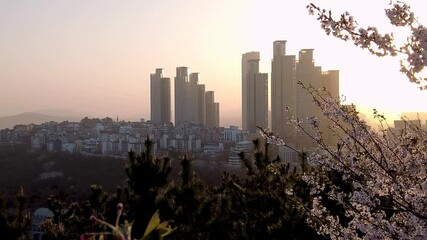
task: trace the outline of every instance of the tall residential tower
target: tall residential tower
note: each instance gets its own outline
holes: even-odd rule
[[[308,122],[311,117],[317,118],[324,142],[331,146],[336,146],[337,140],[337,136],[331,129],[332,123],[325,118],[309,93],[303,86],[315,89],[325,88],[335,100],[339,101],[339,70],[322,72],[321,67],[315,65],[313,57],[314,49],[303,49],[299,52],[298,59],[293,55],[286,55],[286,40],[280,40],[273,43],[273,52],[271,82],[271,125],[273,133],[277,133],[286,140],[287,144],[299,150],[311,151],[319,146],[313,139],[315,132]],[[282,148],[282,153],[281,157],[284,159],[292,159],[296,157],[292,149]],[[294,124],[288,124],[289,117],[297,119],[300,127],[305,130],[297,131]]]
[[[252,132],[257,132],[257,126],[268,128],[268,73],[259,73],[259,52],[249,52],[242,55],[242,123],[243,129]]]
[[[323,88],[327,91],[329,96],[333,98],[335,101],[339,101],[339,70],[328,70],[330,71],[326,71],[322,72],[321,84],[321,88]],[[324,134],[325,144],[329,146],[333,147],[337,146],[338,142],[337,132],[332,132],[329,128],[329,127],[334,125],[333,124],[330,119],[325,119],[325,121],[321,122],[320,129]]]
[[[150,75],[150,105],[151,121],[155,123],[171,123],[171,95],[170,82],[170,78],[163,78],[163,69],[157,68],[155,71],[155,73]]]
[[[297,131],[296,142],[298,148],[306,150],[316,148],[318,144],[308,135],[314,136],[315,132],[307,122],[308,117],[317,117],[320,122],[323,117],[319,109],[314,102],[312,96],[301,86],[296,87],[296,117],[302,120],[301,127],[305,129],[305,131]],[[313,53],[314,49],[302,49],[299,53],[299,57],[296,70],[296,80],[307,87],[311,86],[315,89],[320,89],[322,73],[321,67],[316,66],[313,57]]]
[[[193,73],[189,74],[187,67],[179,67],[176,69],[175,86],[175,126],[186,123],[195,123],[208,128],[211,127],[219,127],[219,103],[215,103],[213,97],[213,92],[210,93],[206,91],[204,84],[199,84],[199,73]]]
[[[220,119],[219,110],[219,103],[215,102],[214,96],[214,92],[212,91],[206,91],[205,97],[206,103],[206,128],[212,128],[219,127],[219,117]]]
[[[189,111],[188,104],[188,97],[187,93],[189,88],[188,79],[188,68],[186,67],[177,67],[176,70],[175,83],[175,126],[176,126],[189,120],[188,117],[190,113]]]
[[[271,128],[273,132],[277,133],[284,138],[290,143],[294,142],[296,132],[294,126],[288,123],[288,118],[292,116],[296,116],[296,59],[295,55],[286,55],[286,40],[280,40],[273,43],[273,54],[271,76]]]

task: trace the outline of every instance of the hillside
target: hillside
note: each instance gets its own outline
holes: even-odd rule
[[[9,199],[14,196],[22,185],[26,195],[30,197],[30,205],[38,205],[46,200],[48,196],[52,194],[66,196],[71,200],[81,197],[88,192],[90,185],[95,184],[101,185],[108,191],[115,191],[116,187],[123,184],[126,180],[124,168],[127,160],[102,157],[84,156],[79,154],[32,152],[28,151],[22,146],[0,146],[0,193]]]
[[[58,152],[53,153],[37,151],[29,151],[28,146],[16,145],[14,146],[0,146],[0,195],[5,196],[8,200],[12,199],[22,186],[26,194],[30,199],[30,206],[39,206],[44,204],[49,195],[53,194],[59,196],[65,197],[69,200],[80,199],[86,195],[89,191],[90,185],[94,184],[101,185],[107,192],[113,192],[120,186],[126,186],[126,176],[124,168],[128,162],[127,158],[114,158],[102,156],[87,156],[79,154],[73,154]],[[205,159],[193,161],[194,171],[199,175],[203,182],[216,185],[221,183],[221,177],[224,171],[228,171],[225,162],[214,159]],[[180,169],[178,160],[172,158],[171,162],[172,166],[171,180],[177,181]],[[245,171],[238,172],[234,169],[234,173],[244,175]],[[225,156],[221,156],[220,159],[225,158]]]
[[[39,113],[28,112],[15,115],[3,117],[0,117],[0,129],[11,128],[12,128],[16,125],[21,124],[29,124],[33,123],[36,124],[40,124],[44,122],[55,121],[60,122],[68,120],[70,121],[74,121],[76,119],[68,119],[68,118],[49,115]]]

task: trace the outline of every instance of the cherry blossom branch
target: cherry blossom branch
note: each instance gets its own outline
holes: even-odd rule
[[[310,15],[317,14],[317,19],[320,23],[320,25],[327,35],[331,34],[335,37],[345,41],[352,41],[356,46],[367,50],[371,53],[379,57],[388,56],[399,56],[401,59],[400,63],[401,67],[400,70],[411,82],[422,86],[418,87],[423,90],[427,89],[427,85],[423,84],[423,81],[427,81],[426,77],[422,76],[422,71],[427,65],[427,28],[417,21],[414,14],[411,10],[409,5],[399,1],[391,5],[391,8],[385,9],[385,13],[391,25],[398,27],[407,27],[411,32],[406,41],[402,46],[396,46],[393,33],[380,34],[376,27],[369,26],[365,28],[359,26],[350,13],[346,12],[341,14],[340,18],[336,19],[332,16],[332,12],[321,8],[312,3],[306,6]]]

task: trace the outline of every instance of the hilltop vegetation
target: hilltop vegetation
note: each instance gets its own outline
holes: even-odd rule
[[[46,205],[46,201],[51,194],[57,195],[69,200],[80,200],[89,193],[91,184],[103,186],[104,190],[111,193],[116,191],[117,187],[121,186],[125,183],[126,177],[124,170],[125,166],[128,161],[127,158],[115,158],[104,156],[89,156],[76,153],[72,154],[64,152],[30,151],[29,147],[24,145],[4,146],[0,146],[0,194],[9,199],[13,198],[22,186],[26,194],[30,199],[30,206],[38,207]],[[204,182],[210,185],[221,184],[221,176],[224,170],[221,167],[220,161],[210,161],[207,159],[195,161],[194,168]],[[172,171],[169,178],[177,180],[179,168],[178,154],[173,154],[177,156],[171,160]]]
[[[30,151],[24,146],[16,145],[14,146],[0,146],[0,186],[1,192],[5,197],[9,198],[15,195],[22,185],[27,197],[28,195],[35,206],[43,205],[42,202],[46,202],[49,195],[53,194],[72,199],[80,199],[89,192],[89,187],[93,184],[103,185],[106,191],[115,191],[116,187],[125,181],[125,174],[123,170],[126,160],[122,159],[104,157],[86,156],[79,154],[71,154],[60,152],[55,152],[51,153],[39,151]]]
[[[111,223],[115,221],[117,203],[123,203],[124,207],[123,214],[119,220],[122,225],[126,219],[133,223],[132,237],[140,238],[152,214],[158,210],[163,220],[173,220],[174,231],[169,239],[258,239],[262,238],[275,239],[289,238],[294,239],[321,238],[305,222],[306,217],[299,199],[286,194],[283,190],[289,188],[293,189],[303,198],[310,198],[306,184],[298,177],[300,173],[280,164],[277,159],[266,155],[259,141],[255,141],[254,162],[242,155],[242,159],[249,170],[245,177],[224,173],[220,185],[212,186],[203,182],[194,171],[192,161],[185,156],[180,158],[178,172],[179,178],[174,182],[171,161],[167,158],[156,158],[151,154],[150,141],[147,139],[145,151],[140,155],[130,154],[125,166],[114,169],[125,174],[126,183],[121,179],[115,180],[122,185],[113,193],[98,185],[90,185],[87,194],[79,199],[64,197],[67,193],[57,192],[47,200],[47,205],[54,213],[54,217],[46,223],[46,239],[75,239],[84,233],[101,231],[100,226],[90,221],[89,216],[94,215]],[[70,159],[59,160],[54,170],[64,170],[64,177],[70,175],[65,169]],[[43,158],[38,165],[48,162],[49,157],[39,153],[30,153],[31,157]],[[89,172],[100,172],[101,165],[93,163],[93,168]],[[85,179],[90,184],[98,180]],[[25,194],[26,200],[31,199],[31,195]],[[32,170],[35,178],[38,171]],[[85,158],[84,162],[88,164],[89,158]],[[10,217],[10,222],[15,218]]]

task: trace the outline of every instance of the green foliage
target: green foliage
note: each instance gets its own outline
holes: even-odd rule
[[[114,222],[117,218],[117,213],[116,208],[117,204],[121,202],[123,198],[123,192],[121,188],[117,190],[116,194],[110,194],[104,191],[102,187],[98,185],[92,185],[90,188],[90,193],[86,200],[79,202],[70,202],[63,201],[57,197],[51,196],[48,201],[48,207],[54,214],[53,218],[46,221],[42,224],[42,228],[45,233],[42,239],[78,239],[81,234],[96,232],[104,232],[106,228],[102,225],[96,224],[88,217],[92,216],[100,219],[104,219],[108,222]]]
[[[34,209],[47,204],[47,200],[51,194],[69,202],[74,201],[83,201],[88,195],[90,186],[93,184],[101,185],[107,192],[112,192],[126,180],[126,175],[123,169],[126,163],[125,159],[116,159],[107,157],[91,156],[86,156],[75,153],[32,151],[27,150],[22,146],[17,145],[12,147],[8,146],[0,146],[0,174],[1,178],[0,191],[5,199],[10,203],[14,200],[16,191],[21,185],[25,190],[27,200],[26,204],[28,208]],[[50,173],[62,173],[62,176],[42,178]]]
[[[210,197],[207,191],[208,188],[204,186],[192,169],[191,162],[186,155],[180,161],[181,168],[180,173],[180,181],[176,184],[172,184],[167,190],[159,202],[160,211],[162,215],[169,219],[173,219],[176,229],[171,238],[178,239],[200,239],[203,235],[206,220],[209,216],[209,204],[208,202]]]
[[[179,180],[175,183],[170,180],[170,160],[166,158],[157,158],[152,155],[152,140],[146,139],[144,151],[139,155],[133,152],[129,152],[129,161],[125,168],[127,176],[127,186],[119,187],[115,194],[106,193],[100,185],[92,185],[88,196],[83,201],[72,202],[56,197],[49,197],[48,207],[55,215],[42,224],[45,234],[42,239],[108,239],[113,236],[125,239],[163,239],[166,235],[168,239],[323,239],[306,223],[307,213],[312,200],[310,190],[302,179],[304,172],[316,171],[306,164],[306,154],[300,153],[301,167],[296,170],[280,163],[280,159],[269,156],[269,145],[261,140],[254,140],[253,158],[240,154],[242,161],[248,170],[246,177],[239,177],[233,174],[224,173],[221,186],[209,186],[203,183],[193,170],[191,160],[186,155],[179,159],[180,167]],[[332,174],[324,177],[325,181],[337,183],[342,180],[340,176]],[[172,221],[161,222],[158,212],[165,219],[171,219]],[[116,207],[122,204],[128,207],[120,210]],[[342,182],[341,187],[351,187]],[[340,214],[341,208],[337,207],[337,213]],[[5,217],[0,214],[0,222]]]
[[[8,227],[8,219],[6,205],[6,201],[0,194],[0,233],[5,233],[7,231]]]
[[[174,220],[176,229],[171,236],[172,239],[322,239],[306,223],[306,210],[310,201],[309,189],[305,182],[301,180],[302,173],[285,165],[280,164],[280,159],[269,160],[268,151],[269,145],[265,143],[261,149],[261,142],[257,139],[254,143],[254,159],[246,158],[242,152],[240,155],[248,170],[248,178],[241,178],[233,174],[224,173],[221,186],[209,187],[203,185],[191,168],[191,162],[186,156],[181,159],[180,181],[169,188],[163,199],[163,204],[160,208],[162,215]],[[307,171],[309,167],[304,167]]]
[[[80,235],[80,240],[90,240],[103,239],[107,238],[112,237],[111,239],[129,240],[138,238],[132,238],[131,235],[133,224],[126,221],[122,224],[119,224],[119,220],[122,215],[123,211],[123,204],[119,203],[117,206],[117,214],[116,218],[115,225],[109,223],[103,220],[92,215],[91,220],[98,224],[102,225],[110,231],[106,231],[90,232]],[[157,211],[152,216],[148,224],[142,237],[137,239],[144,240],[161,240],[165,237],[171,234],[174,229],[171,228],[168,221],[161,222]]]
[[[213,190],[213,196],[217,205],[212,218],[209,224],[211,229],[221,229],[221,232],[217,231],[212,231],[209,236],[210,239],[312,239],[321,238],[305,223],[306,215],[304,203],[304,199],[309,198],[308,189],[306,185],[301,179],[301,172],[294,170],[291,171],[288,165],[281,165],[277,158],[271,161],[268,152],[268,144],[264,142],[264,151],[261,150],[261,144],[259,140],[254,140],[254,154],[253,161],[241,154],[240,155],[248,170],[248,178],[242,179],[234,175],[225,174],[223,178],[223,182],[221,186]]]
[[[70,234],[67,229],[67,231],[62,223],[55,223],[53,219],[49,218],[50,219],[47,219],[42,223],[41,228],[42,229],[44,233],[42,236],[42,240],[61,240],[70,239],[72,238],[68,235]]]
[[[160,220],[160,216],[159,218],[158,212],[155,212],[150,220],[142,238],[142,240],[160,240],[167,236],[171,234],[173,230],[169,225],[169,221],[161,222]]]
[[[148,137],[145,141],[145,148],[140,155],[136,155],[132,150],[129,154],[129,164],[127,164],[125,168],[128,179],[129,190],[127,196],[131,210],[129,218],[134,221],[132,231],[132,238],[141,238],[143,235],[143,229],[149,222],[153,214],[157,209],[156,201],[160,193],[168,184],[168,177],[171,171],[170,162],[170,158],[155,158],[152,153],[153,142]]]
[[[12,216],[8,216],[7,211],[6,202],[0,195],[0,235],[2,239],[30,239],[30,236],[28,234],[31,228],[31,216],[29,211],[26,206],[27,199],[24,193],[24,191],[21,186],[21,188],[15,199],[13,212],[14,212]]]

